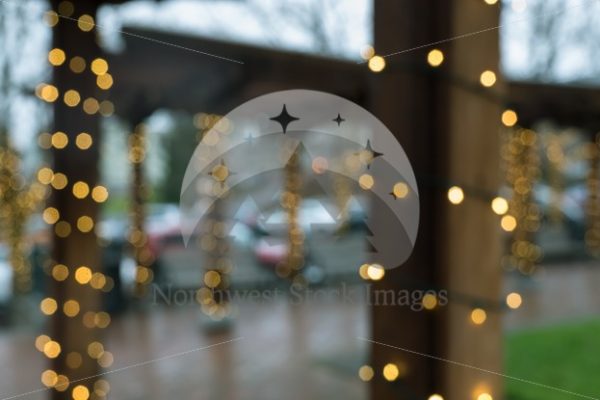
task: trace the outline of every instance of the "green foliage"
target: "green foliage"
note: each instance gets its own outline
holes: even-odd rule
[[[557,326],[549,328],[521,331],[508,335],[506,343],[506,373],[511,376],[563,389],[567,391],[595,398],[600,398],[600,331],[600,319],[573,324]],[[562,400],[582,397],[513,380],[507,378],[506,395],[507,400]]]
[[[175,116],[173,130],[166,135],[163,140],[164,151],[167,155],[165,177],[156,194],[157,200],[168,203],[178,203],[181,189],[181,185],[185,171],[193,153],[198,143],[198,130],[194,127],[191,116],[183,114]]]

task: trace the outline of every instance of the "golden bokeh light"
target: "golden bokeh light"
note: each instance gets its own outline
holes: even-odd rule
[[[51,340],[49,340],[44,344],[43,348],[43,352],[46,357],[53,359],[59,356],[61,352],[61,347],[59,343],[55,341]]]
[[[69,236],[71,233],[71,226],[68,222],[64,221],[59,221],[55,226],[55,232],[57,236],[61,238],[65,238]]]
[[[58,66],[63,65],[66,59],[66,55],[65,52],[61,49],[57,48],[53,48],[48,54],[48,60],[51,65],[56,66]]]
[[[79,29],[85,32],[90,32],[88,31],[94,30],[93,29],[95,25],[94,18],[88,14],[84,14],[79,17],[78,21],[78,25]]]
[[[374,179],[371,175],[367,174],[362,174],[364,175],[361,175],[358,181],[360,187],[365,190],[370,190],[374,185]]]
[[[53,27],[57,25],[59,21],[59,17],[57,13],[54,11],[49,11],[44,14],[44,20],[49,27]]]
[[[376,264],[370,264],[367,269],[367,276],[372,280],[377,281],[382,279],[385,275],[385,270],[382,265]]]
[[[438,303],[437,297],[436,295],[431,293],[428,293],[423,296],[422,303],[423,307],[428,310],[432,310],[436,308]]]
[[[437,394],[434,394],[430,396],[429,395],[428,400],[444,400],[444,399],[441,395]]]
[[[487,315],[486,311],[480,308],[475,308],[471,313],[470,317],[472,322],[477,325],[482,325],[487,319]]]
[[[399,377],[400,373],[399,369],[397,365],[392,363],[389,363],[384,366],[383,370],[383,374],[384,378],[388,381],[394,381]]]
[[[461,187],[456,186],[452,186],[448,191],[447,195],[448,199],[452,204],[456,205],[461,204],[464,200],[465,196],[463,191]]]
[[[85,99],[83,103],[83,109],[85,113],[89,115],[93,115],[97,113],[99,110],[100,106],[98,101],[94,98],[89,98]]]
[[[52,207],[48,207],[43,211],[42,216],[43,220],[48,224],[52,225],[56,223],[59,220],[60,216],[59,212],[56,208]]]
[[[508,109],[503,112],[501,118],[502,123],[507,127],[512,127],[516,125],[518,121],[518,117],[517,113],[513,110]]]
[[[477,400],[493,400],[493,397],[488,393],[481,393],[477,398]]]
[[[79,56],[72,57],[69,63],[69,67],[71,71],[77,74],[82,73],[86,68],[86,60]]]
[[[384,70],[386,66],[386,59],[381,56],[376,55],[376,56],[371,57],[368,62],[369,69],[373,72],[378,73]]]
[[[92,189],[92,199],[98,203],[102,203],[106,201],[109,197],[109,193],[106,187],[102,186],[97,186]]]
[[[57,383],[55,384],[54,389],[57,391],[62,392],[66,391],[69,387],[70,383],[69,378],[64,375],[58,375],[57,379]]]
[[[46,335],[39,335],[35,340],[35,346],[38,351],[43,352],[44,348],[44,346],[52,339]]]
[[[504,215],[501,220],[501,227],[504,231],[509,232],[511,232],[515,230],[517,226],[517,221],[515,217],[511,215]]]
[[[67,279],[69,275],[69,271],[67,267],[62,264],[58,264],[53,267],[52,272],[52,276],[55,280],[59,281],[63,281]]]
[[[375,52],[374,48],[370,45],[364,45],[361,50],[360,55],[361,53],[361,58],[365,59],[363,60],[368,60],[372,58],[375,54]]]
[[[71,17],[73,14],[75,10],[73,2],[66,0],[59,2],[59,4],[57,10],[61,17],[62,16]]]
[[[101,58],[97,58],[92,61],[91,65],[91,69],[94,74],[98,76],[99,76],[103,75],[107,73],[109,68],[107,61]]]
[[[82,385],[78,385],[73,388],[72,392],[72,396],[73,400],[88,400],[90,396],[90,393],[88,388]]]
[[[487,70],[483,72],[482,72],[480,76],[480,83],[485,87],[493,87],[497,80],[497,76],[496,75],[493,71]]]
[[[90,343],[87,348],[88,355],[92,358],[97,359],[104,353],[104,346],[99,342],[95,341],[91,343]]]
[[[81,101],[81,97],[78,91],[72,89],[67,91],[66,91],[63,98],[65,104],[70,107],[76,107]]]
[[[519,309],[522,304],[522,296],[518,293],[515,292],[508,294],[506,298],[506,303],[509,308],[514,309]]]
[[[40,309],[43,314],[47,315],[51,315],[55,313],[58,307],[58,305],[55,299],[49,297],[44,299],[40,302]]]
[[[365,280],[369,280],[370,278],[368,274],[368,272],[369,264],[362,264],[359,268],[359,274],[361,278]]]
[[[52,135],[46,132],[42,133],[38,136],[38,145],[43,149],[49,149],[53,146],[52,145],[51,141]]]
[[[57,88],[53,85],[43,84],[40,89],[39,92],[39,97],[43,100],[47,102],[53,102],[57,100],[59,96],[59,92]]]
[[[394,185],[392,194],[397,198],[404,198],[408,195],[409,191],[409,188],[407,184],[403,182],[399,182]]]
[[[212,169],[211,175],[215,180],[219,182],[223,182],[226,181],[230,174],[229,170],[225,165],[219,164]]]
[[[221,282],[221,277],[219,273],[215,271],[208,271],[204,276],[204,282],[207,287],[212,288],[216,288]]]
[[[57,190],[61,190],[65,188],[68,184],[68,180],[65,174],[61,173],[54,173],[53,176],[51,183],[52,187]]]
[[[82,150],[86,150],[90,148],[92,146],[93,142],[92,136],[88,133],[82,132],[76,136],[76,142],[75,142],[77,147]]]
[[[444,61],[444,55],[442,51],[438,49],[433,49],[428,53],[427,58],[428,64],[432,66],[433,67],[439,67]]]
[[[68,144],[69,140],[68,141],[68,136],[63,132],[58,131],[51,135],[51,145],[57,149],[61,149],[65,148]]]
[[[100,114],[105,117],[109,117],[113,115],[114,113],[114,105],[111,101],[107,100],[105,100],[100,103]]]
[[[86,233],[90,232],[93,228],[94,226],[94,222],[92,218],[88,216],[82,216],[78,218],[77,223],[77,227],[81,232]]]
[[[75,270],[75,279],[79,284],[84,285],[88,283],[89,283],[92,278],[92,272],[90,268],[85,266],[81,266]]]
[[[111,352],[107,351],[104,351],[98,359],[98,363],[101,367],[106,368],[110,367],[113,363],[114,361],[114,357]]]
[[[106,73],[101,75],[97,76],[96,82],[98,87],[103,90],[107,90],[111,88],[112,87],[114,83],[113,78],[109,73]]]
[[[79,303],[75,300],[68,300],[64,303],[63,308],[63,313],[69,317],[74,317],[78,315],[80,311],[80,307]]]
[[[88,184],[84,182],[80,181],[79,181],[75,183],[74,183],[72,188],[72,192],[75,197],[79,199],[83,199],[88,196],[88,195],[90,191]]]
[[[509,204],[507,200],[505,198],[501,197],[497,197],[493,199],[491,203],[491,207],[494,213],[498,215],[503,215],[507,213],[509,209]]]
[[[46,167],[41,167],[37,174],[37,178],[40,183],[47,185],[51,183],[54,176],[53,172],[50,168]]]
[[[43,385],[49,388],[54,387],[58,381],[58,375],[55,371],[51,370],[46,370],[42,373],[41,377],[41,381]]]
[[[368,365],[364,365],[359,368],[358,375],[361,380],[365,382],[367,382],[371,380],[374,376],[374,371],[372,367]]]

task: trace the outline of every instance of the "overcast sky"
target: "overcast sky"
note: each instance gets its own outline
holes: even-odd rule
[[[160,29],[303,52],[318,53],[357,61],[364,46],[372,43],[372,0],[165,0],[161,2],[137,0],[119,6],[103,6],[97,20],[103,40],[111,49],[119,49],[120,31],[124,26],[138,25]],[[554,7],[551,11],[556,17],[554,23],[558,28],[552,41],[558,47],[556,64],[550,72],[553,81],[562,82],[582,80],[598,82],[597,74],[600,69],[595,67],[597,48],[591,45],[599,40],[567,40],[577,27],[589,28],[583,25],[596,15],[600,16],[600,0],[504,0],[502,22],[502,52],[503,68],[509,77],[523,79],[532,76],[536,67],[532,59],[535,50],[543,50],[547,43],[531,40],[537,34],[531,29],[542,16],[536,14],[533,5],[543,2]],[[26,19],[28,40],[18,48],[9,48],[4,50],[21,52],[16,70],[18,82],[31,87],[50,78],[50,70],[44,60],[50,41],[50,29],[40,21],[46,4],[43,0],[30,0]],[[33,145],[32,139],[39,131],[38,122],[45,118],[38,101],[21,98],[11,104],[17,144],[22,148]],[[7,0],[2,4],[4,12],[23,0]],[[587,37],[596,38],[593,29],[597,24],[592,21]],[[33,113],[38,118],[29,118]]]

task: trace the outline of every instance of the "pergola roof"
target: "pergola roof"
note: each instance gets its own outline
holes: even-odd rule
[[[214,112],[226,111],[246,100],[271,91],[297,88],[316,89],[335,93],[362,103],[366,95],[367,79],[368,75],[365,66],[346,61],[209,39],[137,28],[124,28],[130,35],[124,35],[125,51],[107,56],[116,82],[112,94],[118,114],[131,120],[141,119],[158,108],[180,109],[193,113],[201,111]],[[208,53],[244,62],[240,64],[198,53]],[[187,50],[183,48],[193,49],[199,52]]]

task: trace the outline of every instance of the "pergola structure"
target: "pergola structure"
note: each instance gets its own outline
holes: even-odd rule
[[[424,51],[414,51],[388,58],[388,67],[380,74],[372,74],[365,65],[288,52],[143,30],[125,30],[136,35],[125,37],[125,52],[106,56],[116,83],[111,93],[118,115],[131,124],[131,130],[158,108],[223,113],[246,100],[273,91],[294,88],[306,88],[335,93],[361,104],[382,120],[398,138],[414,165],[420,190],[422,218],[417,246],[408,264],[389,273],[377,287],[388,290],[443,289],[493,301],[499,299],[501,278],[499,231],[487,201],[467,199],[463,207],[452,207],[445,198],[448,183],[456,182],[492,193],[500,186],[497,171],[499,152],[498,137],[500,104],[491,100],[504,93],[504,85],[499,83],[485,96],[423,66]],[[436,392],[447,398],[475,398],[484,392],[502,398],[501,378],[430,358],[438,357],[494,371],[502,371],[500,314],[490,314],[484,326],[470,323],[471,308],[451,297],[449,305],[431,312],[415,312],[403,307],[372,307],[371,312],[373,342],[371,364],[377,373],[371,383],[371,398],[425,399]],[[469,0],[448,2],[404,0],[374,3],[375,47],[379,53],[386,54],[498,24],[500,8]],[[84,151],[74,146],[54,151],[55,169],[63,172],[70,181],[97,182],[99,119],[57,102],[55,106],[55,130],[65,131],[73,142],[80,131],[93,133],[95,146]],[[481,70],[499,70],[498,33],[490,32],[475,39],[451,42],[444,46],[447,73],[477,86]],[[68,236],[57,231],[54,242],[54,260],[73,269],[82,264],[98,271],[99,250],[94,235],[74,228]],[[73,352],[85,353],[97,330],[82,328],[80,320],[58,315],[54,317],[52,334],[64,349],[55,360],[56,372],[67,371],[66,355]],[[102,53],[92,32],[81,32],[74,21],[62,20],[54,29],[54,46],[92,61]],[[56,190],[52,201],[64,221],[75,227],[82,216],[97,217],[98,205],[90,199],[77,199],[68,191]],[[98,309],[99,293],[72,281],[56,282],[54,292],[59,304],[77,296],[82,311]],[[63,68],[55,71],[55,83],[60,89],[76,85],[82,97],[100,96],[93,80]],[[156,43],[160,41],[242,60],[243,66]],[[68,378],[72,380],[97,374],[98,364],[87,361]],[[401,378],[389,383],[379,372],[389,363],[403,367]],[[76,3],[76,15],[87,13],[94,16],[100,2],[83,0]],[[72,398],[70,392],[53,391],[55,399]],[[81,381],[91,392],[94,382]],[[142,36],[157,40],[147,41],[135,36]]]

